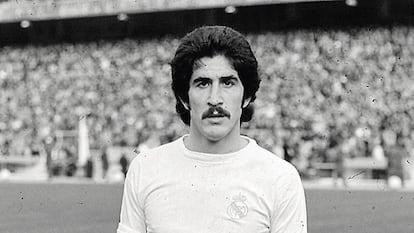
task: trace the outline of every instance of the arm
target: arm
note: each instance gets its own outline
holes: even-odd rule
[[[121,209],[120,216],[120,221],[118,226],[117,233],[145,233],[146,231],[145,217],[143,207],[138,196],[138,191],[140,183],[140,171],[139,162],[136,157],[131,164],[129,169],[125,180],[124,187]]]
[[[293,172],[289,172],[284,176],[280,186],[276,190],[278,193],[274,207],[273,213],[271,221],[271,233],[307,233],[307,222],[306,203],[305,198],[304,191],[299,175],[296,170],[291,171]]]

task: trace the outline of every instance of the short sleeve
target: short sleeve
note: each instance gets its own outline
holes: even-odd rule
[[[305,196],[303,187],[301,182],[300,177],[296,169],[292,169],[292,170],[285,174],[279,184],[277,184],[276,190],[277,194],[275,199],[274,208],[271,221],[271,233],[307,233],[307,217]]]
[[[144,211],[138,196],[140,183],[140,169],[139,162],[136,157],[132,162],[127,174],[124,185],[123,195],[120,214],[120,221],[118,226],[117,233],[146,233],[146,228]]]

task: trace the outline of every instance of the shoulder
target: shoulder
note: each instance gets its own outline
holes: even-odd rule
[[[143,151],[140,154],[144,157],[161,157],[171,153],[178,152],[181,148],[182,139],[180,138],[173,141],[154,148]]]
[[[181,138],[166,144],[150,149],[143,151],[138,152],[138,154],[132,161],[130,167],[131,168],[142,166],[142,167],[153,166],[157,164],[162,164],[169,161],[174,159],[174,157],[180,154],[182,141]]]
[[[248,139],[251,140],[251,144],[249,149],[250,153],[248,153],[249,159],[253,161],[253,162],[260,163],[263,168],[265,169],[269,169],[270,171],[282,174],[287,174],[285,173],[292,174],[297,173],[297,171],[295,167],[290,163],[271,152],[260,146],[252,139]]]
[[[273,189],[279,194],[276,196],[282,196],[279,198],[283,199],[285,194],[289,194],[303,191],[302,181],[298,171],[295,166],[290,163],[256,144],[255,153],[251,153],[254,158],[258,161],[260,161],[263,173],[267,174],[266,176],[269,182],[273,187]]]
[[[294,190],[296,192],[302,190],[302,184],[301,179],[299,173],[295,167],[290,163],[279,157],[273,153],[260,146],[256,143],[252,143],[247,153],[243,156],[246,157],[245,163],[250,176],[256,176],[261,179],[259,182],[265,183],[272,191],[277,198],[282,199],[286,193]]]

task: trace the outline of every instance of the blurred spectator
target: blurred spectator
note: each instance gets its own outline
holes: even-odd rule
[[[125,154],[121,154],[123,155],[121,156],[119,161],[121,168],[122,172],[124,175],[125,178],[126,176],[129,164],[129,162]]]
[[[399,142],[397,134],[391,130],[387,130],[383,132],[383,138],[384,142],[385,154],[388,159],[388,167],[387,171],[388,178],[395,176],[400,178],[399,179],[403,182],[401,183],[404,184],[404,176],[402,167],[403,159],[404,158],[408,157],[406,154],[404,149]]]
[[[85,177],[88,178],[93,178],[93,171],[94,173],[93,164],[92,158],[88,158],[88,160],[87,160],[84,168],[85,170]]]
[[[105,146],[102,150],[101,155],[102,172],[102,178],[105,179],[106,177],[107,172],[109,167],[108,155],[107,154],[106,148]]]

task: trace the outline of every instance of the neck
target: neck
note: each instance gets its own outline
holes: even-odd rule
[[[233,132],[222,139],[217,141],[211,140],[205,137],[200,137],[196,135],[190,131],[189,137],[184,138],[184,143],[186,147],[190,150],[205,153],[218,154],[222,154],[229,153],[237,151],[241,149],[248,144],[248,140],[245,139],[240,136],[240,132]]]

